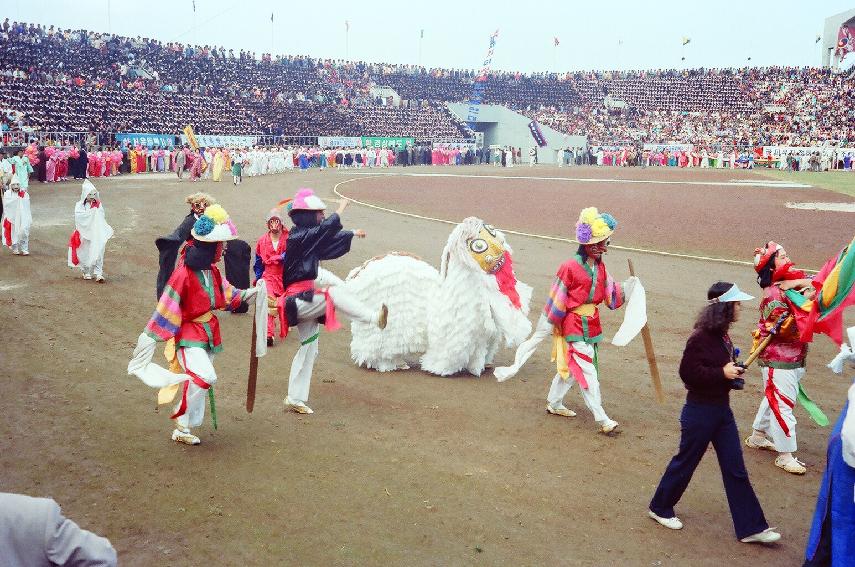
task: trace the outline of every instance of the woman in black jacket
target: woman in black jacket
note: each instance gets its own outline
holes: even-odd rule
[[[708,291],[708,304],[699,314],[692,334],[687,341],[678,372],[688,391],[686,401],[681,414],[681,439],[678,453],[671,459],[649,506],[649,516],[665,527],[676,530],[684,526],[673,510],[688,485],[709,444],[712,443],[716,451],[737,538],[746,543],[771,543],[780,539],[781,535],[769,527],[749,480],[744,463],[738,431],[729,403],[730,389],[741,389],[743,368],[736,364],[736,353],[728,334],[730,326],[740,317],[741,301],[754,298],[741,292],[735,284],[717,281]]]

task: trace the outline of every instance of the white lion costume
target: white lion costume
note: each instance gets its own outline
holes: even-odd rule
[[[347,288],[371,308],[379,308],[384,302],[389,308],[389,319],[385,331],[357,321],[352,322],[352,358],[358,365],[383,371],[408,368],[407,361],[420,358],[421,369],[445,377],[465,370],[478,377],[502,345],[512,349],[526,339],[532,328],[528,316],[532,287],[516,280],[513,273],[511,251],[502,233],[478,218],[468,217],[453,230],[442,253],[440,270],[413,256],[401,253],[392,253],[372,259],[349,273],[346,282]]]

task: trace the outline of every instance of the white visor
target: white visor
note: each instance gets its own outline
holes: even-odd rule
[[[755,299],[755,298],[741,291],[735,283],[728,290],[718,297],[708,300],[709,304],[729,302],[745,301]]]

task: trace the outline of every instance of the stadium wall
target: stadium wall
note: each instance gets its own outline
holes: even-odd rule
[[[821,65],[824,67],[837,67],[839,62],[835,52],[838,40],[838,33],[842,25],[855,17],[855,9],[851,9],[826,18],[823,31],[822,40],[822,52]]]
[[[500,105],[488,105],[482,104],[479,108],[477,119],[474,125],[475,130],[484,134],[484,146],[508,146],[521,148],[524,163],[528,158],[528,152],[531,147],[537,146],[528,127],[531,119]],[[538,147],[538,163],[556,163],[558,150],[566,147],[579,148],[587,148],[587,138],[583,136],[569,136],[541,124],[540,128],[547,143],[545,147]],[[469,114],[469,105],[465,103],[449,103],[447,108],[462,121],[466,121]]]

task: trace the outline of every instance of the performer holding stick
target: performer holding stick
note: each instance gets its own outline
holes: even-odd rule
[[[757,329],[754,333],[755,345],[765,342],[763,350],[755,346],[764,379],[764,395],[753,423],[753,434],[745,439],[745,445],[755,449],[777,451],[776,466],[791,474],[803,475],[807,468],[792,454],[797,450],[796,419],[793,410],[797,398],[820,424],[828,420],[805,393],[800,383],[805,374],[805,361],[809,345],[801,341],[795,317],[799,308],[787,294],[798,292],[798,298],[812,299],[815,292],[810,280],[802,271],[795,269],[784,248],[771,240],[762,248],[756,248],[754,263],[758,283],[763,289],[763,298],[760,304],[760,318]]]
[[[597,345],[603,338],[597,305],[603,303],[612,310],[621,307],[634,286],[639,284],[637,277],[631,277],[622,284],[615,282],[606,271],[601,257],[607,250],[617,222],[610,214],[598,212],[596,208],[591,207],[582,210],[576,226],[576,240],[579,244],[576,255],[559,267],[544,310],[533,335],[518,347],[514,365],[510,367],[498,368],[493,372],[500,382],[512,377],[530,356],[539,342],[551,334],[553,338],[553,358],[556,362],[557,370],[548,393],[546,410],[549,414],[573,418],[577,413],[565,407],[563,400],[573,384],[570,378],[579,383],[583,398],[603,433],[610,433],[618,427],[618,422],[609,418],[602,406],[599,381]],[[626,342],[640,330],[638,325]]]
[[[183,263],[176,268],[166,284],[155,311],[139,339],[127,371],[150,386],[160,388],[158,403],[169,403],[181,387],[180,399],[172,416],[176,424],[171,437],[173,441],[191,445],[199,445],[200,439],[191,433],[190,428],[202,425],[205,409],[205,397],[218,379],[213,364],[214,355],[222,350],[219,322],[212,310],[237,308],[241,301],[256,297],[256,324],[264,328],[267,316],[267,294],[263,279],[254,289],[238,290],[222,277],[216,265],[222,257],[224,242],[237,238],[237,231],[225,210],[220,205],[211,205],[195,222],[191,231],[192,238],[186,249]],[[165,355],[171,367],[168,371],[151,362],[157,341],[168,341]],[[256,356],[264,356],[267,347],[261,332],[261,339],[256,346]],[[213,396],[209,394],[213,413]]]

